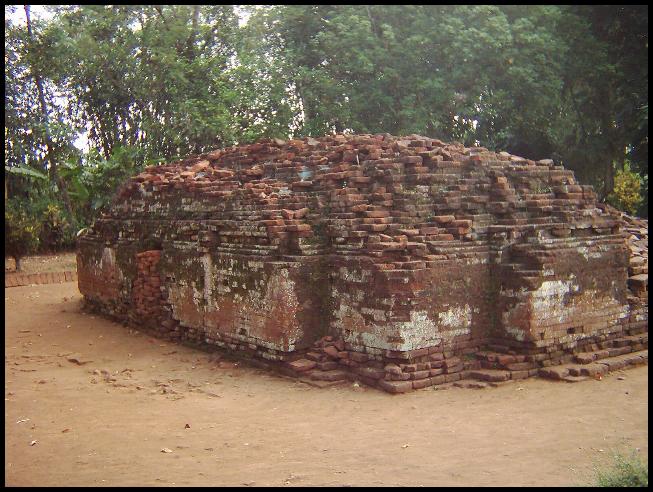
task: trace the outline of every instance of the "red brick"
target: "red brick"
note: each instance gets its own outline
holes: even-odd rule
[[[422,357],[428,355],[428,348],[421,348],[423,349],[419,349],[411,350],[409,353],[410,358],[413,359],[420,357]],[[415,262],[418,263],[423,264],[423,262]]]
[[[368,355],[363,353],[357,352],[350,352],[350,359],[351,359],[357,362],[362,363],[366,362],[368,359]]]
[[[457,357],[453,357],[451,358],[445,359],[444,363],[444,367],[447,369],[451,367],[455,367],[461,365],[462,363],[461,359]]]
[[[530,369],[533,367],[533,364],[529,362],[525,362],[519,363],[515,363],[507,364],[506,363],[505,368],[511,371],[522,371]]]
[[[431,386],[434,384],[430,378],[425,378],[427,379],[414,380],[412,381],[412,385],[413,389],[420,389]]]
[[[411,379],[415,380],[418,379],[424,379],[429,377],[430,375],[430,370],[425,370],[423,371],[419,371],[411,372],[410,375]]]
[[[335,347],[331,346],[328,346],[323,349],[324,353],[333,358],[336,359],[339,357],[339,352]]]
[[[497,362],[502,365],[510,364],[515,362],[515,357],[511,355],[498,355],[497,358]]]
[[[410,373],[399,373],[401,374],[386,373],[384,377],[384,379],[392,381],[406,381],[410,379]]]
[[[608,373],[608,367],[603,364],[588,364],[580,367],[580,375],[593,377],[597,375],[602,375]]]
[[[304,372],[312,369],[316,367],[316,362],[311,360],[305,359],[300,359],[287,363],[289,367],[298,372]]]
[[[412,382],[410,381],[395,381],[379,380],[378,384],[380,388],[388,392],[393,393],[404,393],[409,391],[413,389]]]
[[[337,370],[323,371],[313,371],[309,377],[314,380],[327,381],[338,381],[347,379],[347,372],[343,370],[335,369]]]
[[[385,370],[371,367],[359,367],[355,369],[356,373],[362,376],[373,379],[382,379],[385,375]]]
[[[511,374],[511,379],[516,380],[529,378],[529,371],[527,370],[520,370],[516,371],[512,371]]]
[[[540,368],[537,374],[541,377],[559,380],[569,375],[569,368],[565,367],[561,367],[557,366],[559,367]]]
[[[387,364],[384,369],[387,373],[399,375],[400,374],[402,374],[402,370],[401,370],[400,366],[399,366],[395,364]]]
[[[438,375],[430,377],[430,381],[431,381],[433,385],[437,385],[442,384],[446,382],[445,375]]]

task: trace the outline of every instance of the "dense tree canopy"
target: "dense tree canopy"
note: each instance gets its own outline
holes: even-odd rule
[[[86,5],[48,7],[51,15],[25,22],[29,8],[6,6],[5,27],[5,144],[6,198],[25,201],[34,210],[51,210],[53,202],[65,211],[64,195],[70,195],[69,223],[80,226],[90,222],[120,181],[146,164],[265,137],[313,136],[342,131],[403,134],[415,133],[503,150],[534,159],[551,157],[575,171],[582,182],[593,184],[604,199],[629,182],[642,182],[642,197],[648,197],[648,6],[611,6],[365,5],[191,6]],[[73,145],[82,134],[89,146],[81,151]],[[645,213],[646,199],[638,212]]]

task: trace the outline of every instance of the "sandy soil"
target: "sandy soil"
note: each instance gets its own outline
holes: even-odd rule
[[[592,380],[573,384],[533,379],[490,389],[427,389],[404,395],[392,395],[352,384],[322,389],[242,365],[235,366],[211,355],[149,337],[112,322],[80,312],[80,296],[75,283],[5,288],[5,484],[22,486],[165,485],[277,486],[326,485],[470,485],[555,486],[588,484],[593,478],[593,466],[610,462],[612,450],[628,451],[639,447],[641,456],[648,457],[648,366],[611,373],[601,381]]]
[[[72,271],[76,270],[76,254],[73,252],[64,252],[60,253],[47,255],[40,255],[24,257],[21,261],[22,273],[28,274],[31,273],[44,273],[53,272]],[[15,260],[11,257],[5,257],[5,273],[15,272]]]

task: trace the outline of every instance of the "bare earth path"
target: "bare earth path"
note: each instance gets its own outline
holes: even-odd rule
[[[118,324],[80,312],[80,295],[74,283],[5,288],[5,485],[276,485],[580,485],[592,480],[592,465],[608,462],[610,451],[638,449],[645,458],[648,452],[648,365],[610,374],[603,379],[571,384],[533,379],[487,389],[423,390],[404,395],[392,395],[352,385],[321,389],[248,367],[216,362],[211,355],[140,334]]]

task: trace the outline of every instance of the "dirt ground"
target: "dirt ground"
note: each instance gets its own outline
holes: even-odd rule
[[[637,450],[648,461],[648,366],[613,373],[601,379],[572,384],[533,379],[485,389],[427,389],[403,395],[392,395],[352,384],[322,389],[243,365],[234,365],[203,352],[155,339],[99,317],[82,313],[76,283],[5,288],[5,485],[81,486],[183,485],[250,486],[391,485],[554,486],[583,485],[593,481],[593,466],[610,462],[610,452]]]
[[[64,252],[55,254],[30,256],[26,257],[21,260],[22,273],[28,274],[33,273],[42,273],[66,271],[72,271],[76,270],[76,254],[73,252]],[[5,257],[5,273],[15,272],[15,260],[10,257]]]

